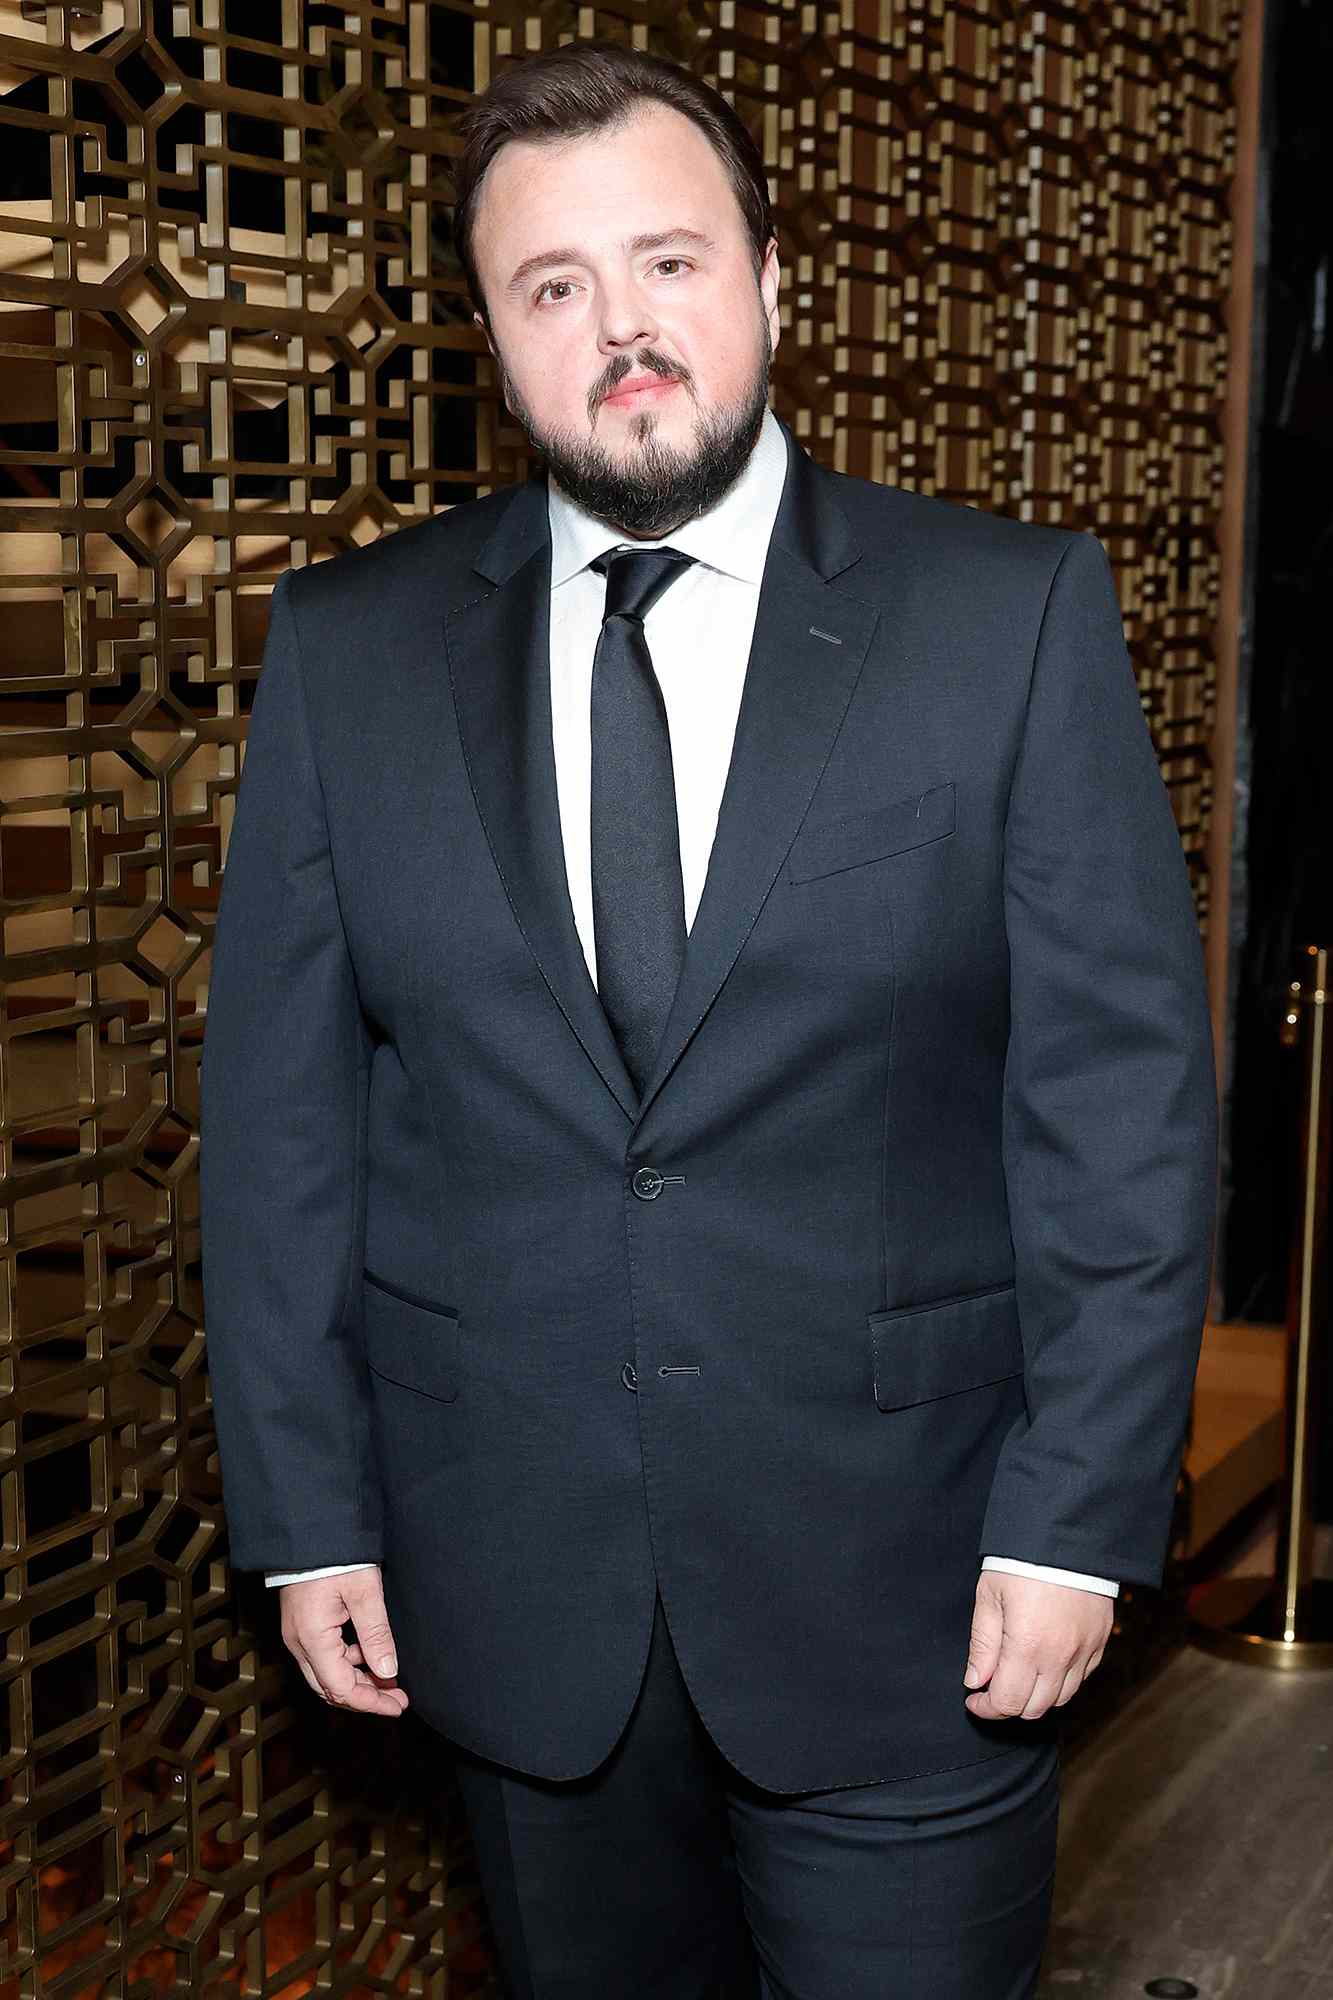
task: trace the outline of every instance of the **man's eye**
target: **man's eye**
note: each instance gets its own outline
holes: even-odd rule
[[[546,280],[539,286],[536,297],[539,301],[543,294],[549,291],[554,287],[571,287],[572,281],[568,280]]]

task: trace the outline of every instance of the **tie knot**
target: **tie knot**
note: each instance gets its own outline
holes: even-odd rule
[[[606,595],[602,621],[617,615],[640,621],[677,575],[694,561],[694,557],[670,547],[640,549],[630,548],[613,549],[594,559],[589,566],[606,577]]]

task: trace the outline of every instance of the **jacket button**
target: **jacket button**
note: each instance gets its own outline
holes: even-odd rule
[[[642,1199],[654,1199],[659,1195],[664,1184],[663,1177],[658,1170],[652,1167],[641,1167],[635,1171],[632,1180],[633,1192]]]
[[[621,1371],[621,1378],[625,1387],[632,1392],[637,1393],[638,1389],[638,1384],[636,1371],[632,1362],[627,1360],[624,1364]]]

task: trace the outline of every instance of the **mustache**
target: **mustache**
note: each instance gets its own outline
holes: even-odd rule
[[[636,368],[665,377],[677,378],[688,391],[692,381],[689,371],[682,364],[674,362],[650,349],[645,349],[633,357],[621,355],[615,357],[588,396],[588,410],[590,422],[594,419],[601,402],[612,393],[623,379]]]

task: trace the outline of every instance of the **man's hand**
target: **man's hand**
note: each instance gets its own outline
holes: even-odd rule
[[[397,1672],[396,1650],[387,1616],[379,1565],[367,1569],[279,1586],[282,1636],[311,1688],[331,1705],[383,1715],[400,1715],[408,1705],[406,1690],[390,1685]],[[349,1645],[342,1637],[341,1626],[351,1620],[357,1640]]]
[[[1036,1719],[1050,1707],[1064,1704],[1099,1663],[1113,1625],[1115,1600],[1099,1592],[998,1570],[982,1570],[977,1585],[965,1685],[978,1691],[965,1696],[966,1707],[977,1717]]]

